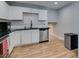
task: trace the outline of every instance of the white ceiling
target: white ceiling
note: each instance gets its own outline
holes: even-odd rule
[[[72,3],[72,1],[56,1],[57,2],[59,3],[56,5],[54,3],[55,1],[13,1],[13,2],[25,4],[29,4],[32,5],[30,4],[34,5],[41,6],[54,9],[58,9],[63,7]]]

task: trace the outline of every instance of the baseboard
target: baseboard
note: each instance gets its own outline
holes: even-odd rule
[[[59,40],[64,40],[64,38],[62,37],[58,37]]]
[[[46,41],[40,41],[39,43],[49,42],[49,40],[44,40]]]
[[[54,36],[60,40],[64,40],[64,38],[62,37],[60,37],[55,34],[52,35]]]
[[[39,42],[35,42],[37,43],[25,44],[19,45],[14,47],[14,48],[18,47],[22,47],[27,46],[39,44]]]

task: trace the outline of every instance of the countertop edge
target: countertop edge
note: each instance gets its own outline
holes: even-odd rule
[[[11,31],[11,32],[23,30],[34,30],[39,29],[37,30],[44,29],[49,29],[49,27],[45,28],[33,28],[21,29],[16,29]]]

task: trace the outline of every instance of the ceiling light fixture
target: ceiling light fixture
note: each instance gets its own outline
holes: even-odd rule
[[[59,4],[57,3],[59,2],[54,2],[55,5]]]

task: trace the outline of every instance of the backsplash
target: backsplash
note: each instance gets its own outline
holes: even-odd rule
[[[11,24],[13,26],[24,25],[23,21],[12,21]]]

